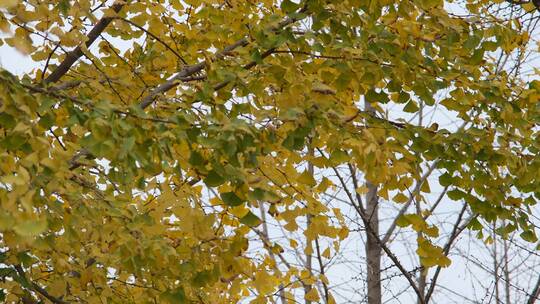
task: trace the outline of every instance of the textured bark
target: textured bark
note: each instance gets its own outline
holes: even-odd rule
[[[367,233],[366,250],[367,268],[368,304],[382,304],[381,279],[381,254],[382,252],[381,247],[375,236],[379,234],[378,198],[377,193],[377,186],[368,181],[367,184],[368,192],[366,196],[366,215],[369,222],[368,223],[373,234]]]
[[[422,295],[422,297],[425,293],[426,287],[426,279],[427,273],[426,273],[423,271],[421,271],[419,275],[418,282],[418,288]],[[417,303],[420,304],[424,303],[424,302],[423,298],[418,297]]]

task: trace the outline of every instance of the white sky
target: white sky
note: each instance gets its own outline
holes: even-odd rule
[[[0,67],[9,71],[14,74],[18,75],[22,75],[29,72],[36,67],[36,63],[32,61],[30,57],[23,54],[5,44],[0,47]]]

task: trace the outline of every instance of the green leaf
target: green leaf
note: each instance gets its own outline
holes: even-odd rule
[[[15,127],[16,123],[15,119],[10,115],[6,113],[0,113],[0,127],[4,128],[11,129],[14,127]]]
[[[445,187],[451,185],[452,183],[452,176],[447,172],[445,172],[445,173],[439,176],[439,181],[440,185]]]
[[[248,193],[248,198],[252,200],[256,200],[260,201],[265,199],[266,195],[266,191],[264,189],[258,188],[254,188],[253,190]]]
[[[405,105],[404,110],[404,111],[410,113],[414,113],[418,111],[420,109],[414,100],[411,100]]]
[[[410,223],[405,216],[403,216],[403,215],[399,217],[396,221],[396,225],[399,227],[406,227],[411,224]]]
[[[344,151],[338,150],[334,150],[336,151],[332,152],[329,159],[331,163],[335,165],[340,164],[346,162],[350,159],[349,155]]]
[[[4,278],[12,275],[15,271],[13,268],[9,267],[1,267],[0,270],[0,278]]]
[[[309,173],[306,169],[298,178],[298,182],[311,186],[315,186],[316,184],[316,182],[314,178],[311,173]]]
[[[192,151],[190,155],[189,162],[189,163],[195,167],[199,167],[203,165],[204,165],[205,161],[204,157],[197,151]]]
[[[451,199],[456,201],[461,199],[462,198],[463,198],[465,193],[463,191],[456,189],[452,190],[447,192],[447,196]]]
[[[13,229],[16,233],[22,236],[34,236],[38,235],[43,232],[47,229],[47,221],[45,220],[28,220],[19,223],[14,226]]]
[[[255,227],[261,224],[261,220],[254,214],[250,211],[245,215],[245,216],[240,219],[240,222],[246,225],[251,227]]]
[[[479,220],[477,218],[473,218],[470,222],[468,226],[471,230],[474,230],[479,231],[483,229],[483,227]]]
[[[53,114],[51,113],[47,113],[43,115],[42,115],[39,120],[39,125],[40,125],[45,129],[49,129],[54,124],[55,120],[55,118]]]
[[[225,181],[225,179],[215,171],[213,170],[211,170],[208,174],[204,180],[204,183],[210,187],[216,187],[224,183]]]
[[[365,96],[366,100],[371,103],[387,103],[389,100],[388,95],[383,92],[378,92],[378,94],[375,90],[371,89],[370,89]]]
[[[170,303],[179,304],[188,303],[185,293],[184,289],[182,288],[177,288],[177,289],[165,292],[160,295],[160,298],[165,301]]]
[[[28,267],[32,265],[33,263],[33,258],[26,252],[20,252],[18,253],[17,254],[17,259],[23,266]]]
[[[221,193],[221,198],[225,204],[232,207],[241,205],[244,201],[233,192],[224,192],[226,193]]]
[[[282,0],[280,7],[285,13],[289,13],[293,12],[298,9],[298,4],[295,3],[289,0]]]
[[[215,282],[219,279],[220,272],[218,267],[215,267],[211,270],[205,270],[197,273],[191,281],[194,287],[203,287],[211,284]]]
[[[538,239],[534,231],[530,230],[526,230],[520,234],[521,238],[526,241],[529,242],[533,243],[538,241]]]
[[[406,92],[405,91],[401,91],[399,94],[399,96],[397,102],[400,103],[405,103],[409,101],[410,99],[410,95]]]
[[[71,6],[69,0],[60,0],[58,3],[58,7],[61,12],[65,15],[67,14]]]
[[[126,139],[124,139],[121,149],[120,153],[120,157],[123,158],[132,150],[135,145],[136,139],[134,136],[131,136]]]

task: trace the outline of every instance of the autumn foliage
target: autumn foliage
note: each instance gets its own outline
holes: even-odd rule
[[[17,48],[37,63],[33,72],[17,77],[2,69],[0,77],[0,298],[9,303],[212,303],[299,301],[337,303],[324,267],[358,226],[395,265],[401,265],[383,232],[370,224],[368,193],[376,204],[392,204],[405,212],[395,214],[394,228],[414,231],[420,265],[425,270],[449,267],[448,249],[431,217],[432,200],[425,199],[435,187],[446,189],[443,204],[456,204],[461,225],[456,229],[473,229],[481,240],[486,225],[500,219],[507,223],[500,235],[516,231],[527,241],[537,242],[536,233],[529,219],[530,209],[540,197],[538,128],[540,81],[524,82],[514,74],[498,68],[497,57],[526,48],[530,36],[524,29],[488,13],[491,1],[468,1],[469,18],[455,16],[441,0],[373,1],[338,0],[266,1],[232,0],[103,1],[83,0],[1,0],[0,9],[1,42]],[[417,122],[419,113],[433,107],[451,114],[461,123],[457,128]],[[336,197],[347,201],[359,220],[356,227],[344,216],[345,204],[324,199],[339,188]],[[286,262],[294,255],[305,256],[306,264]],[[425,292],[411,279],[412,290],[424,296]],[[274,229],[284,236],[277,240],[269,237]],[[426,178],[435,171],[440,175],[430,184]],[[419,210],[406,209],[418,202]],[[400,111],[388,113],[389,105]]]

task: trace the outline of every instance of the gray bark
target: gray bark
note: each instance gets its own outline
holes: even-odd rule
[[[368,223],[373,234],[367,232],[366,250],[367,270],[368,300],[368,304],[382,304],[381,279],[381,254],[382,252],[381,247],[375,236],[379,234],[378,198],[377,193],[377,186],[368,181],[367,184],[368,191],[366,195],[366,215],[369,222]]]

